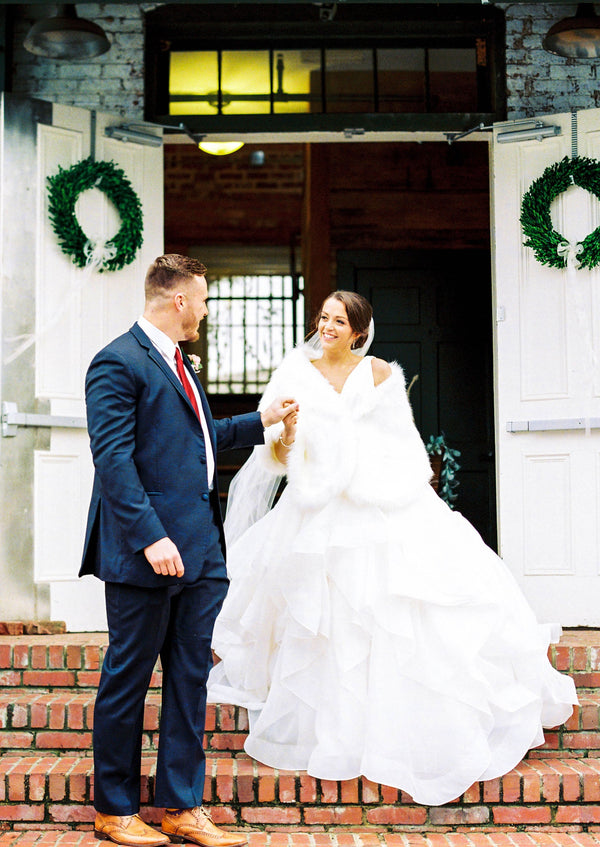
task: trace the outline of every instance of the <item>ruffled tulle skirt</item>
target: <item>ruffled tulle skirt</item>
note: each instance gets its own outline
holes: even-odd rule
[[[558,633],[538,623],[508,569],[461,515],[451,511],[427,485],[412,505],[389,513],[337,497],[321,508],[300,510],[286,489],[275,509],[246,532],[229,552],[230,589],[215,628],[213,646],[221,659],[209,676],[209,701],[242,705],[249,709],[250,732],[244,749],[257,760],[278,769],[303,770],[320,779],[345,780],[359,776],[404,790],[419,804],[439,805],[459,797],[473,782],[494,778],[511,770],[529,749],[544,743],[542,727],[558,726],[569,717],[577,697],[572,679],[555,671],[547,659],[547,647]]]

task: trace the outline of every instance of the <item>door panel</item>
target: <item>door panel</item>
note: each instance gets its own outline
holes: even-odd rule
[[[498,144],[496,136],[506,125],[495,128],[492,150],[492,182],[494,267],[496,411],[500,550],[539,618],[568,625],[596,625],[600,624],[599,587],[600,435],[598,430],[548,429],[555,421],[600,416],[600,373],[591,352],[600,339],[600,271],[555,269],[538,264],[532,250],[522,246],[523,237],[519,221],[522,196],[546,167],[571,154],[571,114],[544,116],[544,123],[560,125],[563,134],[548,139]],[[555,228],[573,243],[581,240],[600,223],[599,201],[574,185],[556,199],[550,209]],[[597,159],[600,155],[600,110],[589,110],[577,113],[579,154]]]
[[[458,495],[455,507],[471,521],[489,545],[495,546],[495,523],[492,405],[490,255],[483,251],[442,251],[343,252],[338,254],[338,281],[340,287],[353,289],[364,295],[374,306],[375,337],[371,353],[385,359],[399,361],[405,372],[407,384],[418,374],[410,393],[415,420],[424,441],[443,432],[450,447],[461,450]]]
[[[104,126],[119,119],[101,113],[93,116],[84,109],[53,105],[51,124],[38,124],[38,195],[35,358],[36,401],[48,403],[50,414],[85,418],[84,380],[87,367],[94,354],[111,339],[127,330],[144,309],[143,282],[147,266],[162,252],[163,200],[162,149],[115,141],[104,137]],[[102,585],[93,577],[77,579],[93,473],[87,433],[85,429],[51,428],[49,449],[36,450],[34,477],[34,576],[37,583],[50,583],[50,613],[53,619],[66,621],[69,630],[100,630],[106,628]],[[122,168],[142,202],[144,221],[144,243],[133,262],[117,272],[100,272],[75,267],[60,249],[48,218],[47,177],[57,172],[59,166],[67,168],[89,154],[92,131],[94,135],[96,159],[112,161]],[[77,205],[78,220],[88,236],[106,241],[120,226],[119,214],[101,191],[93,189],[81,195]]]

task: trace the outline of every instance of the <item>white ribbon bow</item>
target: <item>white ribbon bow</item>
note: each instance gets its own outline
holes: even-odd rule
[[[116,245],[100,240],[96,240],[88,239],[84,246],[84,252],[86,256],[86,268],[90,268],[93,271],[107,268],[109,261],[115,258],[117,251]]]
[[[566,241],[564,241],[557,245],[557,252],[560,257],[565,260],[566,267],[578,269],[582,266],[578,258],[583,250],[583,245],[578,242],[574,244]]]

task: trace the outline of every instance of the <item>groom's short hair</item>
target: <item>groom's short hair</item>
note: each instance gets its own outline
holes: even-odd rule
[[[181,280],[189,280],[196,276],[204,276],[207,270],[206,266],[197,259],[177,254],[167,254],[156,258],[147,271],[145,282],[145,291],[146,299],[150,300],[159,295],[168,293],[181,284]]]

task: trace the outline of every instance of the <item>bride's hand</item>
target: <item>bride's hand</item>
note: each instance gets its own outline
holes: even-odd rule
[[[294,442],[296,437],[296,433],[298,416],[298,412],[294,411],[283,419],[284,426],[282,438],[285,443],[284,446],[291,446]]]

